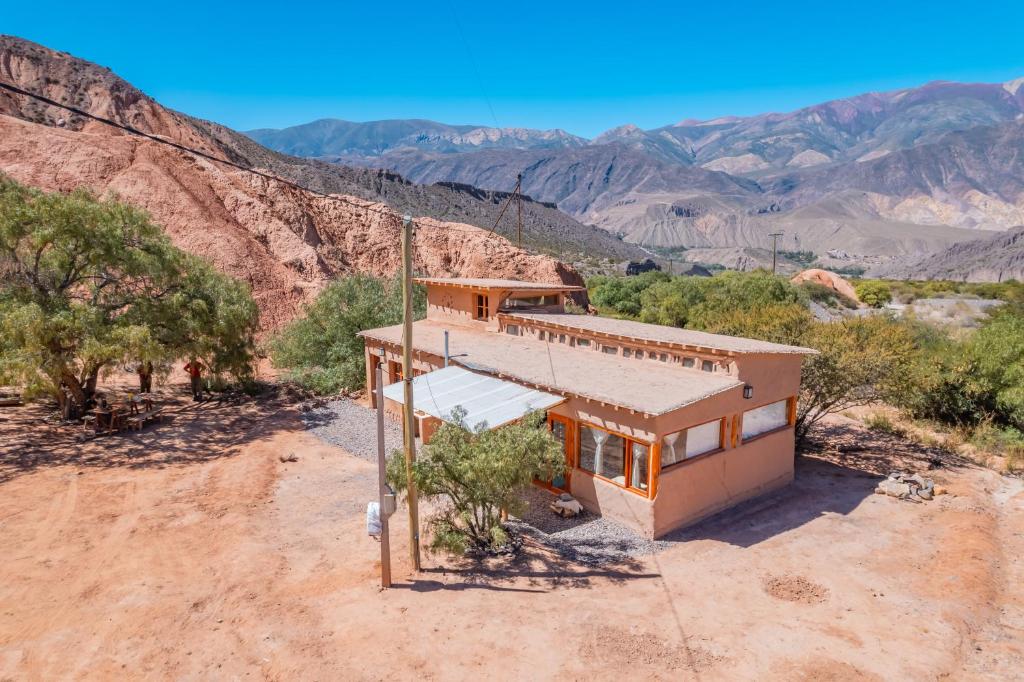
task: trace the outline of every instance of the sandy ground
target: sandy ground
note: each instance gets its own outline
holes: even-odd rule
[[[1021,679],[1024,675],[1024,498],[1021,481],[965,465],[931,471],[953,493],[920,505],[871,494],[878,472],[894,465],[924,469],[934,456],[841,421],[833,424],[820,456],[802,458],[794,485],[773,496],[744,505],[678,535],[667,550],[623,564],[595,567],[571,563],[531,543],[522,557],[480,565],[429,556],[420,574],[410,574],[403,511],[391,525],[398,584],[387,592],[378,590],[379,545],[365,534],[363,509],[376,490],[376,467],[304,432],[293,408],[270,401],[231,405],[185,403],[183,387],[172,386],[175,414],[165,425],[77,445],[50,427],[31,426],[40,413],[33,407],[0,412],[0,679],[556,679],[786,680]],[[869,440],[870,449],[838,455],[834,445]],[[281,463],[284,452],[296,452],[298,462]]]

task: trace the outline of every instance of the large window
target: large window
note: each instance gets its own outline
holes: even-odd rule
[[[661,455],[661,467],[665,468],[686,459],[717,450],[722,447],[722,420],[719,419],[664,436],[662,440]]]
[[[742,437],[746,439],[784,427],[789,424],[788,411],[788,400],[783,400],[747,411],[743,414],[742,427]]]
[[[609,480],[617,484],[647,494],[649,475],[649,445],[611,433],[597,427],[581,424],[579,431],[579,468]]]
[[[489,301],[487,295],[478,294],[476,296],[475,319],[480,320],[487,320],[489,313]]]

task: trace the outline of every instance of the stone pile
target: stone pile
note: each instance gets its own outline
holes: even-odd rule
[[[876,487],[875,493],[913,501],[928,501],[933,499],[935,495],[943,494],[945,490],[940,487],[936,487],[933,481],[918,474],[911,475],[901,472],[893,472]]]

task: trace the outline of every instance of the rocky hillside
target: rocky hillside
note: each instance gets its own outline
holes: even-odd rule
[[[1024,225],[982,240],[953,246],[944,251],[905,265],[878,268],[870,274],[875,276],[902,279],[933,279],[978,282],[999,282],[1011,279],[1024,280]]]
[[[87,186],[100,193],[112,192],[148,210],[180,247],[204,257],[223,270],[250,283],[259,302],[264,329],[278,326],[295,315],[300,303],[338,273],[357,271],[388,275],[399,269],[398,218],[383,204],[351,196],[344,201],[318,196],[168,147],[18,96],[0,93],[0,170],[21,182],[50,191]],[[413,186],[382,173],[344,170],[272,153],[229,129],[167,110],[104,68],[17,39],[1,38],[0,43],[0,79],[205,152],[256,165],[336,194],[361,180],[418,192]],[[416,268],[430,275],[494,276],[580,284],[581,277],[571,268],[550,257],[522,252],[503,238],[472,225],[419,218],[415,247]]]

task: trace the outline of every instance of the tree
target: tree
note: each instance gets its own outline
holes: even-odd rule
[[[399,279],[388,280],[357,274],[333,282],[305,309],[304,314],[289,325],[271,342],[271,355],[275,366],[288,369],[290,377],[317,393],[333,393],[342,390],[353,390],[365,384],[365,361],[363,341],[357,334],[363,330],[397,324],[402,321],[402,293]],[[418,319],[425,316],[426,302],[423,287],[414,287],[414,316]]]
[[[814,323],[802,338],[802,344],[818,350],[819,354],[804,358],[796,426],[797,440],[802,440],[812,426],[828,414],[893,398],[905,393],[910,371],[916,357],[915,339],[906,326],[881,315],[829,323]]]
[[[420,497],[437,501],[439,511],[427,522],[432,532],[430,548],[460,555],[468,550],[493,551],[507,544],[509,536],[501,521],[502,509],[514,514],[522,508],[522,492],[536,478],[548,480],[564,472],[565,462],[562,445],[544,425],[543,413],[535,413],[518,422],[490,430],[483,424],[470,428],[463,423],[464,412],[452,414],[452,423],[445,422],[423,448],[413,467],[413,478]],[[405,461],[402,452],[394,452],[388,462],[388,477],[397,491],[406,489]]]
[[[855,284],[855,291],[860,301],[869,306],[876,308],[881,308],[892,300],[892,293],[889,285],[884,282],[875,280],[861,280]]]
[[[101,372],[121,362],[148,361],[165,366],[182,356],[201,357],[212,370],[240,376],[250,374],[257,309],[245,285],[218,273],[205,262],[172,246],[169,240],[142,210],[110,198],[101,200],[82,188],[68,195],[30,190],[0,175],[0,269],[4,274],[0,295],[0,380],[23,385],[27,395],[50,394],[64,410],[69,395],[73,405],[83,409],[91,403]]]

